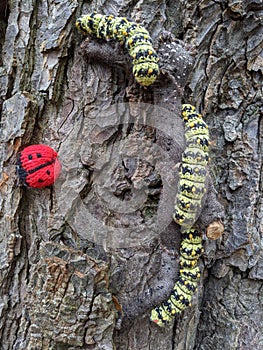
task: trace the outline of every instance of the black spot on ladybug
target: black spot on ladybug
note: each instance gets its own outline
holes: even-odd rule
[[[29,160],[32,160],[33,158],[32,154],[29,154],[28,157]]]
[[[40,183],[43,183],[45,181],[42,179],[38,179],[39,184]]]
[[[36,154],[37,158],[41,158],[42,156],[42,154],[40,153],[38,153]]]
[[[47,170],[46,172],[49,176],[50,174],[50,170]]]

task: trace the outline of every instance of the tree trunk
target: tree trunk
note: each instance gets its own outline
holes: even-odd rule
[[[0,349],[166,349],[226,349],[263,349],[262,281],[263,277],[262,231],[263,226],[262,177],[262,18],[262,0],[210,1],[148,1],[98,2],[13,0],[0,2],[0,139],[0,168],[2,177],[0,181],[0,216],[1,300]],[[210,129],[210,175],[224,209],[224,236],[216,241],[205,240],[203,256],[200,261],[202,276],[191,307],[175,318],[172,327],[160,328],[148,319],[151,309],[164,301],[169,295],[178,275],[180,227],[172,222],[173,205],[178,179],[178,166],[184,145],[183,126],[179,117],[182,100],[195,105],[202,113]],[[135,84],[130,73],[131,62],[120,45],[101,41],[92,60],[87,54],[93,44],[91,39],[82,44],[84,38],[75,28],[76,17],[93,11],[127,17],[144,25],[150,31],[155,45],[164,28],[186,44],[177,43],[174,59],[181,62],[173,72],[175,81],[160,81],[146,90]],[[46,144],[57,150],[62,164],[62,174],[53,187],[37,189],[18,185],[15,165],[18,152],[28,144]],[[211,185],[199,221],[201,228],[221,216]],[[163,55],[160,64],[163,70],[173,69],[172,60],[166,62]],[[116,53],[115,61],[112,66],[112,52]],[[189,81],[183,81],[184,72]]]

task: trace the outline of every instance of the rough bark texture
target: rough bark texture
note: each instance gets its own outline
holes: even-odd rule
[[[166,349],[227,349],[258,350],[263,348],[263,298],[262,291],[263,265],[262,138],[262,18],[262,0],[204,1],[123,1],[121,6],[118,1],[93,2],[16,0],[0,2],[0,138],[0,238],[1,284],[0,305],[0,349]],[[184,144],[182,122],[174,116],[180,114],[181,98],[192,103],[205,115],[212,139],[210,173],[219,198],[225,209],[225,233],[219,241],[205,241],[205,253],[200,262],[203,272],[200,286],[191,307],[176,319],[172,328],[161,329],[149,321],[149,311],[168,296],[178,274],[178,250],[181,229],[170,220],[178,177],[178,164]],[[107,14],[126,16],[143,23],[149,30],[156,44],[163,29],[170,31],[185,43],[176,45],[177,53],[166,62],[161,50],[169,52],[164,42],[159,44],[163,77],[154,87],[144,90],[133,83],[122,48],[107,42],[92,48],[74,28],[77,16],[94,10]],[[62,175],[53,188],[35,190],[18,186],[15,167],[17,154],[25,145],[43,142],[58,150],[63,167]],[[208,194],[198,224],[202,228],[223,214],[208,179]],[[95,47],[98,51],[92,61],[87,56]],[[138,107],[137,102],[158,104],[158,108],[142,104]],[[161,217],[159,227],[154,220],[156,212]],[[111,63],[114,52],[118,55],[113,68]],[[180,56],[178,64],[172,61]],[[101,49],[105,52],[101,61]]]

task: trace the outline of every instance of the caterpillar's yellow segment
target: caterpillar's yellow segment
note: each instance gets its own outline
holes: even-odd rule
[[[184,179],[180,179],[179,182],[179,187],[178,192],[179,194],[188,197],[186,198],[191,198],[199,200],[201,206],[201,200],[206,191],[205,184],[204,182],[199,182],[197,183],[190,180]],[[175,208],[175,212],[176,210],[178,208]]]
[[[177,208],[177,210],[173,215],[173,219],[180,225],[184,225],[184,228],[190,228],[192,225],[193,220],[197,219],[196,218],[196,216],[194,212],[190,212],[183,209]]]
[[[194,134],[186,140],[187,149],[188,148],[197,148],[204,151],[204,152],[208,152],[209,146],[209,136],[208,134],[202,135],[198,135]]]
[[[184,156],[183,158],[183,163],[180,170],[180,178],[190,180],[194,182],[198,182],[203,183],[204,179],[206,176],[206,167],[202,165],[197,164],[193,164],[184,162]]]
[[[183,152],[182,159],[183,163],[186,164],[191,164],[195,165],[196,164],[202,166],[200,165],[206,166],[208,162],[209,158],[208,153],[204,151],[199,148],[190,147],[192,148],[188,148]]]
[[[202,244],[190,244],[184,241],[183,241],[181,245],[180,252],[181,256],[186,259],[191,260],[197,260],[201,254],[202,252]]]
[[[181,194],[180,195],[177,199],[177,204],[181,209],[182,210],[186,209],[189,210],[190,213],[195,211],[199,202],[198,200],[194,201],[192,199],[188,198]]]
[[[150,316],[151,321],[152,321],[160,326],[164,326],[172,321],[173,317],[173,316],[170,312],[166,312],[163,308],[162,310],[162,306],[156,308],[151,311],[151,318]]]
[[[182,232],[183,241],[190,244],[194,244],[198,245],[198,244],[202,245],[202,238],[198,230],[194,228],[192,228],[190,229]]]
[[[192,121],[188,122],[188,125],[185,131],[185,135],[186,139],[187,139],[193,135],[202,135],[207,133],[208,127],[206,123],[201,119],[201,121],[198,117],[198,120],[190,120]]]
[[[191,283],[196,282],[199,280],[200,276],[200,270],[198,266],[196,266],[192,268],[185,268],[180,271],[180,275],[185,278]]]
[[[193,105],[189,104],[183,104],[182,107],[182,115],[184,118],[188,118],[189,115],[193,113],[196,113],[196,109]]]
[[[109,14],[108,16],[100,14],[94,12],[83,16],[77,19],[76,24],[77,29],[83,33],[93,36],[100,39],[114,39],[124,44],[128,51],[128,52],[132,59],[133,71],[134,76],[137,82],[143,86],[148,86],[154,83],[160,72],[158,64],[158,57],[152,45],[152,40],[147,30],[143,27],[123,17],[115,17]]]

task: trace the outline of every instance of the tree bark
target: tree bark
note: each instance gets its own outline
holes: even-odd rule
[[[98,2],[14,0],[0,2],[0,175],[0,257],[1,261],[0,346],[2,350],[17,349],[166,349],[217,349],[262,349],[263,299],[262,290],[263,268],[262,232],[263,224],[262,179],[262,30],[262,0],[194,1],[123,1],[121,5],[117,1]],[[216,241],[204,240],[205,251],[200,261],[202,276],[191,307],[176,318],[171,328],[160,328],[149,320],[150,310],[168,297],[178,274],[180,227],[171,221],[178,177],[178,166],[184,145],[183,128],[179,115],[182,101],[196,106],[209,126],[211,142],[210,152],[210,183],[207,197],[199,220],[200,228],[222,215],[211,182],[218,192],[217,196],[224,208],[224,236]],[[160,64],[166,75],[174,74],[174,80],[158,81],[155,86],[144,89],[135,84],[130,73],[130,61],[125,55],[125,49],[112,43],[102,42],[95,48],[105,56],[86,57],[93,42],[85,40],[75,27],[76,17],[95,10],[100,13],[127,17],[146,25],[157,47],[158,38],[165,29],[184,42],[177,45],[174,60],[179,59],[178,67],[162,56]],[[28,145],[44,143],[58,150],[63,173],[53,187],[42,189],[34,189],[18,185],[15,163],[18,152]],[[112,65],[112,53],[116,53],[116,64]],[[189,79],[184,81],[183,72]]]

